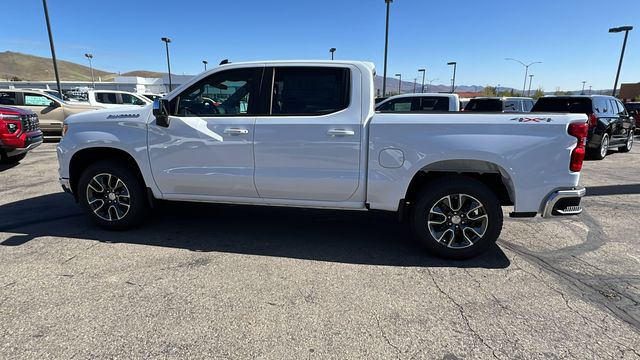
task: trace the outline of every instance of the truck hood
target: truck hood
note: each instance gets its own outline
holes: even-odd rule
[[[152,103],[143,107],[134,105],[130,106],[124,106],[116,108],[101,109],[97,110],[84,112],[70,116],[65,120],[65,124],[104,122],[120,122],[124,121],[131,122],[137,122],[146,123],[152,110]]]

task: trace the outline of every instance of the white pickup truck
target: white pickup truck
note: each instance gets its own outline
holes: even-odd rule
[[[62,189],[73,194],[93,220],[107,229],[126,229],[140,223],[154,199],[358,210],[381,210],[395,212],[408,222],[426,248],[437,255],[454,258],[469,258],[482,252],[498,238],[503,224],[502,206],[513,206],[512,217],[556,216],[578,214],[585,189],[578,185],[587,131],[586,114],[473,114],[375,113],[374,108],[374,64],[346,61],[272,61],[226,64],[205,72],[147,107],[99,110],[71,116],[64,124],[64,136],[57,148]]]

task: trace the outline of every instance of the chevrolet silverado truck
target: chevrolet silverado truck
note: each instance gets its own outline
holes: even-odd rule
[[[12,107],[0,106],[0,163],[7,164],[13,164],[18,162],[23,159],[30,150],[40,145],[43,141],[43,136],[39,126],[38,116],[33,111]]]
[[[140,223],[155,199],[167,200],[394,212],[415,231],[417,237],[431,253],[448,258],[468,258],[480,254],[498,239],[503,223],[502,206],[513,206],[512,217],[550,217],[579,214],[585,189],[579,185],[587,127],[585,114],[473,114],[377,113],[374,109],[374,66],[370,63],[350,61],[269,61],[225,64],[201,74],[148,107],[98,110],[72,116],[64,123],[64,135],[57,148],[61,184],[99,225],[108,229],[128,229]]]

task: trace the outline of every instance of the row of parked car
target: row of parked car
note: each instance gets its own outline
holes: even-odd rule
[[[40,89],[0,89],[0,163],[14,163],[23,159],[27,152],[42,143],[45,136],[61,136],[64,120],[74,114],[93,110],[126,106],[144,106],[152,103],[154,98],[160,97],[160,94],[139,94],[122,91],[98,90],[89,90],[85,92],[82,101],[72,99],[62,100],[62,96],[56,90]]]
[[[629,152],[633,145],[634,133],[640,130],[640,102],[624,103],[612,96],[598,95],[545,96],[536,100],[526,97],[477,97],[462,102],[456,94],[426,93],[415,93],[398,95],[382,99],[377,99],[376,110],[380,112],[453,112],[461,111],[470,112],[487,112],[520,113],[524,112],[539,113],[578,113],[587,115],[589,128],[587,143],[587,154],[590,158],[600,160],[604,158],[609,150],[616,149],[622,152]],[[530,121],[540,121],[532,116]]]

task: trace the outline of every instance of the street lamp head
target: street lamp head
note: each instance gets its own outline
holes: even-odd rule
[[[385,3],[389,4],[393,2],[393,0],[385,0]]]
[[[610,28],[608,31],[611,33],[615,33],[625,31],[631,31],[633,28],[633,26],[621,26],[623,27]]]
[[[162,37],[161,40],[162,41],[166,43],[170,43],[171,41],[171,39],[167,37]]]
[[[331,48],[328,50],[332,53],[336,51],[336,48]]]
[[[395,74],[395,76],[401,76],[401,74]]]
[[[452,62],[448,62],[447,65],[455,65],[458,63],[454,61]]]
[[[83,55],[89,59],[92,59],[93,57],[93,55],[89,53],[86,53]]]
[[[208,65],[208,61],[204,60],[201,62],[206,65],[207,63]]]
[[[427,70],[425,69],[418,69],[418,72],[424,72]]]

